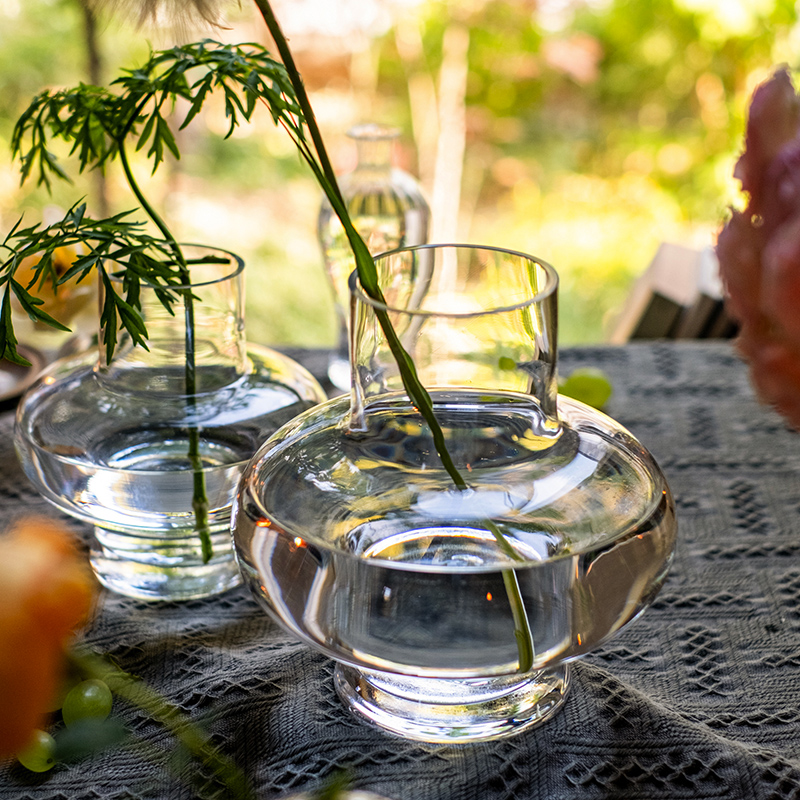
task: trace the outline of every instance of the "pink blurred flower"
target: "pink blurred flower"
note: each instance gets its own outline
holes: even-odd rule
[[[750,106],[744,151],[734,171],[748,197],[747,208],[742,212],[735,211],[718,238],[717,253],[730,312],[740,321],[739,349],[749,363],[753,382],[762,400],[776,407],[795,427],[800,428],[800,102],[788,71],[781,69],[755,91]]]

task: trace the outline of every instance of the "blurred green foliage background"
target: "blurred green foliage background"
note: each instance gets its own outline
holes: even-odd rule
[[[637,275],[645,269],[661,240],[701,247],[710,245],[738,189],[731,172],[741,145],[747,99],[778,62],[796,66],[800,37],[797,7],[791,0],[278,0],[273,3],[294,48],[336,168],[343,173],[354,166],[354,150],[344,133],[357,122],[376,121],[398,126],[404,131],[395,161],[418,176],[442,222],[437,231],[448,238],[533,252],[551,262],[561,274],[561,341],[565,344],[603,340]],[[315,235],[320,193],[283,132],[275,129],[266,110],[257,122],[225,141],[224,109],[218,103],[181,135],[182,159],[141,180],[183,241],[200,241],[236,250],[248,261],[248,338],[274,344],[333,345],[338,326]],[[225,41],[267,41],[263,24],[247,2],[226,4],[226,28],[215,32],[137,29],[130,21],[92,14],[82,0],[0,0],[0,181],[0,227],[6,232],[23,213],[28,224],[85,196],[95,214],[134,206],[113,167],[102,182],[89,174],[57,187],[51,197],[33,185],[19,186],[18,166],[10,161],[9,141],[13,123],[35,93],[47,87],[109,81],[144,58],[149,44],[157,48],[210,35]]]

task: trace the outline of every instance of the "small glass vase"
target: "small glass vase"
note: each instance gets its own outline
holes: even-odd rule
[[[399,129],[373,123],[354,126],[347,134],[356,144],[357,161],[355,169],[339,178],[339,186],[354,225],[373,255],[404,247],[424,244],[428,241],[430,209],[419,183],[411,174],[393,166],[393,150],[399,135]],[[340,338],[338,350],[331,357],[327,375],[335,387],[345,391],[350,390],[350,369],[347,340],[347,321],[349,305],[348,278],[355,266],[350,245],[343,226],[325,197],[322,202],[318,220],[318,235],[323,254],[325,269],[333,288],[336,307],[340,322]]]
[[[181,600],[217,594],[241,582],[230,541],[230,516],[233,496],[244,465],[264,439],[294,416],[326,398],[319,384],[304,368],[277,352],[246,343],[243,313],[243,261],[230,253],[186,245],[183,252],[191,263],[192,285],[173,287],[177,293],[191,292],[193,324],[187,322],[187,309],[178,301],[169,314],[151,286],[141,285],[142,314],[146,324],[148,349],[135,345],[121,328],[114,356],[108,361],[105,346],[57,361],[45,371],[18,404],[15,434],[16,448],[26,474],[43,496],[60,510],[94,526],[89,560],[100,582],[117,593],[146,600]],[[195,391],[187,392],[187,328],[193,333]],[[210,254],[215,263],[203,263]]]
[[[470,742],[511,735],[546,720],[563,702],[569,686],[569,662],[592,650],[637,616],[653,599],[665,579],[674,551],[676,524],[670,489],[653,458],[629,432],[600,412],[556,394],[556,274],[550,266],[530,256],[500,249],[438,244],[390,253],[375,259],[386,305],[368,299],[352,275],[351,359],[355,378],[350,397],[336,398],[299,416],[268,440],[245,470],[234,507],[234,547],[249,585],[268,613],[296,636],[336,660],[335,685],[342,700],[360,717],[393,734],[430,742]],[[380,322],[387,316],[430,394],[433,411],[462,485],[444,464],[429,425],[408,397]]]

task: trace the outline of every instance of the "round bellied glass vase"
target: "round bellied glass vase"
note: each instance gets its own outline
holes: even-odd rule
[[[352,222],[373,255],[400,248],[425,244],[428,240],[430,221],[430,209],[421,186],[414,176],[393,164],[393,152],[400,134],[399,129],[375,123],[364,123],[351,128],[347,135],[355,143],[357,161],[354,169],[339,178],[339,185]],[[330,358],[328,376],[334,386],[346,392],[350,387],[350,368],[347,339],[347,321],[349,314],[349,297],[348,278],[355,265],[345,230],[326,196],[322,201],[318,219],[318,234],[326,272],[331,283],[340,324],[339,345]]]
[[[335,685],[340,698],[360,717],[393,734],[428,742],[470,742],[513,735],[550,717],[568,695],[571,662],[608,639],[649,606],[664,581],[674,552],[676,522],[670,490],[653,457],[627,430],[597,410],[557,395],[556,272],[540,259],[507,250],[459,245],[437,245],[392,252],[375,259],[384,301],[369,298],[352,275],[351,359],[354,378],[350,398],[338,398],[304,413],[267,440],[245,470],[233,509],[236,554],[252,590],[269,614],[299,638],[336,660]],[[428,393],[435,424],[421,413],[422,402],[411,400],[397,365],[397,341],[401,342]],[[391,353],[388,324],[396,337]]]
[[[147,330],[146,346],[137,345],[121,325],[111,358],[100,334],[100,347],[53,363],[21,399],[16,417],[15,446],[25,472],[42,495],[58,509],[94,526],[89,559],[100,582],[117,593],[146,600],[181,600],[213,595],[237,585],[241,579],[232,551],[230,536],[231,505],[242,469],[262,441],[288,420],[326,398],[318,382],[301,365],[270,349],[248,344],[244,336],[243,261],[231,253],[197,246],[182,247],[191,268],[192,284],[170,286],[175,301],[169,310],[160,300],[164,290],[142,283],[140,289],[141,315]]]

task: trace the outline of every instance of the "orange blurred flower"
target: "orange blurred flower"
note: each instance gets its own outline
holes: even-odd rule
[[[0,677],[0,757],[13,755],[26,745],[34,729],[44,725],[66,668],[65,649],[72,635],[86,620],[92,607],[93,581],[87,566],[67,531],[51,520],[33,517],[21,520],[9,531],[0,537]]]

